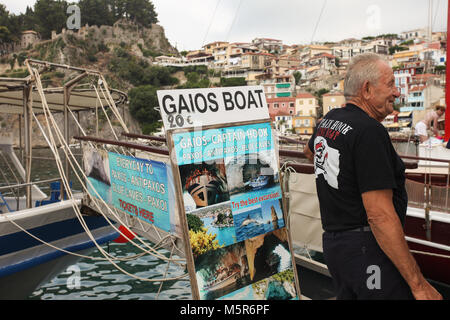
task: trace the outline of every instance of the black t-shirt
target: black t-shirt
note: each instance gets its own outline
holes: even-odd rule
[[[368,191],[387,189],[393,189],[393,204],[402,224],[406,215],[407,203],[407,195],[405,187],[405,166],[393,147],[388,134],[384,126],[361,109],[353,104],[348,104],[342,108],[334,109],[327,114],[317,127],[308,144],[309,148],[314,154],[314,162],[317,191],[320,203],[320,207],[323,229],[327,231],[341,231],[360,227],[368,225],[367,214],[363,205],[361,194]]]

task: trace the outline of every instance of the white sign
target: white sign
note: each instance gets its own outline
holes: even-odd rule
[[[166,130],[170,130],[182,128],[191,128],[219,124],[268,119],[269,114],[264,92],[262,86],[244,86],[240,87],[232,87],[193,89],[165,90],[157,91],[160,110],[164,125]]]

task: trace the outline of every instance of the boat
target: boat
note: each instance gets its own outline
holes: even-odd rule
[[[215,279],[210,281],[206,284],[203,287],[205,291],[210,291],[222,289],[227,287],[228,286],[233,284],[239,277],[240,271],[238,270],[233,271],[235,272],[230,272],[225,278],[221,279]]]
[[[26,64],[31,74],[32,68],[45,67],[59,67],[82,73],[83,77],[78,77],[59,88],[47,88],[41,91],[35,77],[29,76],[25,78],[0,78],[0,113],[7,114],[11,117],[18,114],[20,135],[19,154],[23,154],[23,160],[19,159],[14,149],[13,136],[3,129],[0,135],[0,147],[2,174],[0,193],[0,299],[26,299],[41,285],[47,282],[103,244],[116,239],[119,235],[113,223],[109,222],[102,216],[76,214],[86,208],[82,204],[82,193],[75,193],[69,198],[73,191],[61,176],[56,178],[47,177],[36,179],[32,178],[32,162],[42,160],[33,157],[32,148],[33,139],[32,122],[38,123],[38,118],[45,114],[44,107],[52,113],[59,113],[63,115],[65,140],[70,141],[68,125],[69,112],[94,112],[100,103],[108,106],[107,99],[98,97],[95,91],[76,87],[77,82],[92,71],[67,66],[63,66],[35,60],[26,60]],[[112,90],[111,94],[116,104],[125,103],[127,98],[124,93]],[[50,185],[50,194],[43,193],[43,187]],[[64,171],[69,176],[68,164],[66,161]],[[56,157],[43,160],[54,161],[57,166]],[[59,153],[49,145],[50,150]],[[47,98],[43,100],[43,92]],[[42,132],[49,133],[41,128]]]
[[[269,181],[269,177],[264,175],[260,175],[255,178],[251,179],[249,182],[250,187],[251,187],[256,190],[263,188],[267,185]]]
[[[213,173],[206,169],[200,170],[196,169],[188,178],[185,184],[186,190],[193,199],[198,207],[204,207],[216,203],[218,198],[220,194],[220,189],[221,183],[219,178]]]

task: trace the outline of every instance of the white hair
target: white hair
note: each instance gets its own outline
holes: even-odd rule
[[[347,99],[351,97],[357,96],[359,91],[362,87],[365,81],[368,81],[373,84],[377,83],[381,75],[380,71],[379,62],[386,62],[383,58],[377,54],[373,53],[364,53],[353,58],[350,62],[348,66],[347,71],[345,78],[344,85],[344,95]]]

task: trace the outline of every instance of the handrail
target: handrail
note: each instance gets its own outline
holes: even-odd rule
[[[30,185],[34,185],[51,182],[58,181],[62,179],[60,178],[52,178],[54,179],[50,179],[38,181],[26,183],[18,184],[14,185],[2,186],[1,185],[0,190],[9,189],[19,187],[24,187]]]
[[[279,149],[279,155],[282,156],[296,158],[306,158],[306,157],[303,153],[303,152],[288,150],[283,149]],[[406,168],[409,169],[417,169],[418,167],[418,163],[416,162],[411,162],[405,161],[404,163]]]
[[[166,142],[166,138],[162,137],[154,136],[139,134],[122,132],[122,136],[124,136],[132,138],[138,138],[152,140],[162,142]]]
[[[448,163],[450,166],[450,160],[441,159],[431,158],[419,157],[415,156],[411,156],[407,155],[399,154],[400,157],[406,159],[419,160],[428,161],[439,162]]]
[[[298,140],[289,138],[283,136],[279,136],[279,138],[285,140],[285,141],[297,144],[306,145],[307,143],[307,141]]]
[[[303,153],[303,152],[296,151],[283,149],[279,149],[279,155],[282,156],[295,158],[299,158],[306,159],[306,157]]]
[[[89,136],[74,136],[73,138],[77,140],[94,142],[125,147],[126,147],[143,151],[146,151],[159,154],[165,155],[169,155],[169,153],[168,149],[164,148],[165,149],[153,147],[140,144],[128,142],[113,140],[106,139]]]

